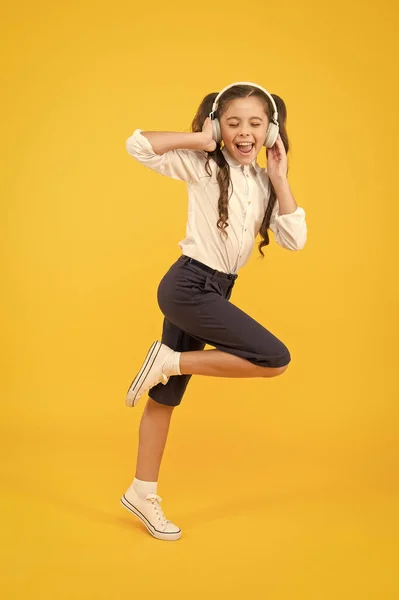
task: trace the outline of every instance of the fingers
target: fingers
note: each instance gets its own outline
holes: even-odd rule
[[[280,135],[278,135],[275,142],[272,147],[273,152],[278,153],[276,154],[281,155],[284,151],[285,153],[284,145],[283,143]]]
[[[278,135],[275,142],[274,143],[268,150],[272,150],[275,151],[280,143],[281,145],[282,143],[281,137],[278,133]]]
[[[202,129],[203,131],[211,122],[211,121],[209,117],[210,116],[206,117],[203,124]]]

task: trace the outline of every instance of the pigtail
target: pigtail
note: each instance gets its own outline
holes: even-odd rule
[[[217,227],[222,233],[225,239],[229,236],[225,230],[229,225],[228,220],[228,193],[230,181],[230,167],[226,160],[222,151],[221,152],[222,144],[221,142],[216,145],[215,151],[207,152],[207,160],[205,165],[205,169],[208,175],[212,175],[209,164],[211,158],[218,166],[216,177],[219,185],[220,194],[218,204],[219,218],[217,222]],[[191,132],[201,132],[205,120],[209,115],[212,109],[213,104],[218,94],[214,92],[204,97],[191,124]],[[216,117],[218,117],[219,108],[216,112]]]

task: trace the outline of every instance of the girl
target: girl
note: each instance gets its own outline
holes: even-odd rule
[[[151,390],[140,422],[136,477],[121,499],[123,506],[140,518],[154,537],[164,540],[178,540],[181,536],[181,529],[166,519],[160,504],[161,498],[157,493],[157,481],[173,408],[180,404],[192,374],[226,377],[271,377],[282,374],[287,368],[291,358],[288,348],[267,329],[229,301],[239,271],[249,260],[258,232],[262,239],[259,245],[260,254],[265,257],[261,248],[269,244],[268,228],[272,230],[279,245],[292,251],[303,249],[307,236],[305,211],[296,205],[287,178],[287,154],[289,146],[286,128],[286,106],[281,98],[250,82],[236,82],[219,92],[208,94],[202,101],[192,122],[191,132],[155,132],[136,129],[126,143],[128,153],[141,163],[159,173],[187,183],[189,200],[186,236],[179,244],[182,254],[166,273],[159,285],[157,295],[158,303],[164,316],[162,340],[153,343],[139,372],[128,390],[126,401],[128,406],[135,406],[142,395]],[[260,168],[255,158],[266,145],[267,169]],[[213,350],[203,350],[206,344],[214,346]]]

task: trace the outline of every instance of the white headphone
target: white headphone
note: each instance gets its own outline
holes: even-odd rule
[[[213,103],[211,113],[209,114],[212,124],[213,139],[219,144],[222,140],[220,122],[215,116],[216,111],[219,98],[226,90],[236,85],[249,85],[257,88],[263,91],[270,99],[274,109],[273,117],[270,121],[266,135],[265,141],[263,145],[267,148],[272,147],[276,141],[279,133],[278,114],[276,103],[269,92],[257,84],[249,82],[236,82],[226,87],[218,94]]]

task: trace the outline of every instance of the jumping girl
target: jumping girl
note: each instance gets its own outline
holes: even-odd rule
[[[153,343],[140,370],[128,390],[126,401],[128,406],[135,406],[141,396],[150,390],[139,428],[139,445],[135,478],[121,499],[121,503],[141,520],[154,537],[164,540],[178,540],[182,530],[166,518],[160,505],[162,499],[157,493],[157,482],[173,409],[179,405],[192,375],[228,377],[275,377],[286,370],[291,359],[288,348],[266,328],[229,301],[239,271],[250,258],[258,232],[262,239],[259,245],[260,254],[264,257],[262,247],[269,245],[268,229],[272,229],[276,241],[281,247],[294,251],[302,249],[308,237],[304,210],[296,204],[287,179],[287,155],[289,144],[286,129],[286,105],[280,97],[251,82],[237,82],[216,93],[211,93],[204,97],[192,122],[190,132],[155,132],[136,129],[126,143],[127,152],[142,164],[163,175],[187,182],[189,200],[186,236],[179,244],[182,254],[162,278],[157,291],[158,304],[164,316],[162,340]],[[266,147],[267,169],[261,168],[255,158]],[[206,344],[213,346],[212,350],[203,350]]]

